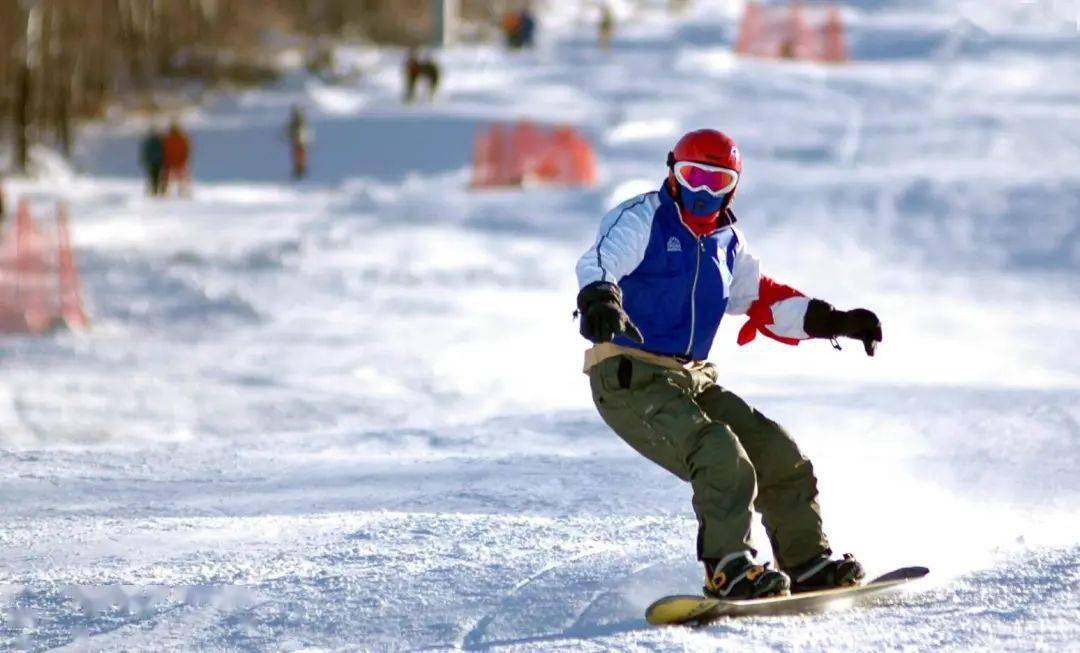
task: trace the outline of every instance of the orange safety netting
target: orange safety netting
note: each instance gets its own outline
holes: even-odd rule
[[[763,6],[753,1],[747,4],[735,49],[740,54],[763,57],[808,60],[836,63],[848,61],[848,55],[844,28],[840,11],[835,7],[829,7],[823,14],[809,16],[801,1],[796,0],[788,6]]]
[[[83,304],[81,286],[71,247],[66,206],[60,205],[52,228],[45,228],[32,219],[28,202],[24,200],[19,205],[14,222],[0,240],[0,333],[42,333],[61,326],[77,329],[85,328],[88,324]]]
[[[481,132],[476,142],[471,188],[482,188],[509,186],[520,186],[531,183],[577,185],[593,185],[597,178],[596,156],[589,141],[575,129],[567,126],[552,128],[539,127],[529,122],[520,122],[513,125],[495,124]]]

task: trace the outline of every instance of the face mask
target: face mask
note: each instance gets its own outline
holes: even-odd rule
[[[683,207],[691,213],[697,216],[708,216],[720,211],[727,196],[726,194],[720,197],[716,197],[705,190],[691,191],[684,187],[680,187],[680,200]]]

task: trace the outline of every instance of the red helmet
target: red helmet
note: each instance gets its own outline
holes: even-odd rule
[[[709,129],[702,129],[689,132],[679,139],[674,148],[669,154],[668,159],[669,168],[679,161],[691,161],[730,168],[741,175],[742,169],[742,160],[740,151],[736,143],[728,136],[720,131]]]
[[[689,132],[682,136],[668,155],[669,178],[671,182],[673,191],[677,192],[678,186],[675,177],[674,167],[677,162],[688,161],[730,169],[736,173],[736,181],[742,170],[742,157],[737,144],[727,135],[719,131],[711,129],[700,129]],[[737,189],[733,187],[724,202],[724,206],[728,206]]]

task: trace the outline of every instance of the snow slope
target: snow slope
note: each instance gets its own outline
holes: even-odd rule
[[[467,649],[818,650],[945,649],[1080,650],[1080,275],[1080,38],[1052,2],[847,2],[855,64],[838,68],[738,59],[729,52],[738,4],[700,1],[682,18],[620,4],[621,27],[610,55],[597,51],[586,9],[552,2],[539,51],[509,55],[492,46],[445,51],[446,93],[434,106],[399,107],[399,51],[345,51],[367,74],[350,88],[292,77],[275,89],[223,97],[185,118],[195,131],[198,185],[191,201],[144,199],[133,148],[144,124],[102,125],[84,141],[83,174],[64,182],[12,181],[9,189],[45,206],[59,195],[72,201],[79,258],[96,324],[92,333],[0,340],[0,648],[80,650],[354,650]],[[789,428],[816,463],[828,530],[838,551],[855,551],[874,572],[918,562],[934,570],[921,592],[848,613],[723,622],[699,631],[650,629],[641,617],[651,599],[699,585],[688,488],[635,455],[604,426],[590,404],[575,324],[573,265],[607,206],[660,182],[664,154],[683,129],[718,126],[738,138],[748,162],[736,209],[769,274],[844,307],[870,305],[884,318],[886,342],[872,360],[856,346],[733,344],[739,321],[725,322],[712,355],[726,384]],[[578,123],[597,143],[604,182],[593,190],[466,191],[472,138],[481,123],[524,117]],[[311,181],[289,185],[283,124],[293,102],[308,106],[316,134]]]

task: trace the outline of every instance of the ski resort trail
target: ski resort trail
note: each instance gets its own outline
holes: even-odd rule
[[[578,3],[550,3],[536,51],[509,54],[494,46],[457,46],[442,53],[446,92],[433,105],[398,106],[400,51],[344,49],[339,59],[364,71],[359,81],[336,87],[295,72],[272,89],[219,95],[184,116],[195,141],[194,197],[164,202],[144,198],[134,147],[147,125],[136,120],[94,126],[83,139],[79,174],[9,182],[9,190],[45,207],[60,196],[71,202],[78,258],[95,324],[89,333],[0,340],[0,648],[35,650],[974,650],[1077,650],[1080,633],[1080,148],[1080,42],[1074,26],[1035,2],[845,2],[853,64],[833,67],[737,58],[730,52],[738,12],[732,3],[700,1],[684,16],[627,6],[611,52],[601,51]],[[837,550],[856,552],[872,574],[910,563],[933,569],[917,593],[887,598],[867,609],[821,615],[722,621],[700,630],[650,628],[642,618],[645,606],[663,594],[694,591],[701,583],[688,488],[630,451],[596,416],[580,366],[584,344],[571,317],[576,290],[573,269],[607,207],[661,183],[665,152],[684,129],[720,127],[739,140],[747,163],[735,210],[767,273],[843,307],[870,305],[884,320],[884,342],[875,358],[820,342],[734,344],[740,320],[724,322],[711,356],[727,385],[788,428],[816,464],[827,531]],[[579,124],[596,145],[602,180],[594,189],[468,190],[473,137],[482,124],[522,118]],[[290,184],[284,122],[295,102],[307,105],[315,136],[309,181]]]

